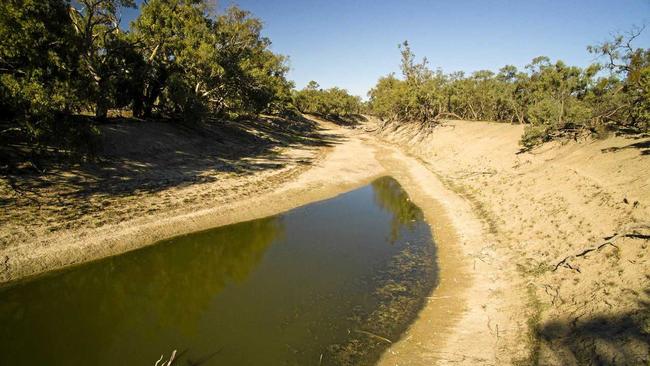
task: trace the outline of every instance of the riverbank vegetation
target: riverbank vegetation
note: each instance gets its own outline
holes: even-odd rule
[[[142,119],[164,119],[196,124],[209,118],[239,119],[263,114],[283,115],[292,114],[292,83],[285,77],[288,71],[287,58],[270,50],[271,41],[262,35],[262,22],[244,10],[232,6],[220,14],[203,0],[151,0],[143,3],[138,16],[127,31],[120,28],[120,9],[135,6],[133,0],[83,0],[72,3],[66,0],[9,0],[0,4],[0,157],[4,172],[16,167],[15,161],[26,161],[37,167],[36,157],[45,154],[92,153],[93,143],[98,131],[96,124],[115,114]]]
[[[447,74],[430,68],[426,58],[418,63],[408,41],[400,45],[402,79],[393,74],[380,78],[369,94],[371,112],[386,121],[399,122],[416,122],[426,126],[436,125],[443,118],[508,122],[527,124],[520,144],[526,149],[556,138],[569,136],[575,138],[583,133],[602,135],[610,131],[629,133],[647,133],[650,126],[650,49],[633,47],[633,42],[641,33],[643,29],[637,28],[625,35],[617,36],[611,41],[588,47],[588,51],[604,61],[584,68],[568,65],[560,60],[553,62],[547,57],[536,57],[522,71],[511,65],[504,66],[497,73],[487,70],[481,70],[468,75],[462,72]]]
[[[341,118],[345,118],[360,113],[362,109],[361,97],[351,95],[344,89],[336,87],[326,89],[322,89],[318,83],[314,81],[310,81],[306,87],[294,94],[295,105],[301,113],[314,114],[336,119]]]

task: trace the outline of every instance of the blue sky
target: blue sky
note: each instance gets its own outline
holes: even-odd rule
[[[534,56],[547,55],[553,60],[561,59],[570,64],[584,66],[594,61],[593,56],[587,53],[586,46],[609,39],[611,33],[629,30],[634,25],[647,24],[647,29],[635,44],[640,47],[650,47],[650,0],[546,0],[526,1],[450,0],[446,1],[404,0],[351,0],[347,1],[327,0],[223,0],[218,2],[221,9],[233,3],[250,11],[263,20],[265,25],[264,34],[273,41],[272,50],[290,56],[291,71],[289,76],[300,89],[310,80],[315,80],[323,87],[339,86],[363,97],[380,76],[399,71],[399,52],[396,45],[407,39],[418,58],[426,56],[433,68],[441,67],[445,72],[460,71],[472,72],[481,69],[497,70],[507,63],[523,68]],[[125,20],[133,17],[133,12],[124,13]]]

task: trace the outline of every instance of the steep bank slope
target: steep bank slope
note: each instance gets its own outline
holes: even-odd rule
[[[24,174],[12,177],[18,189],[12,189],[8,182],[0,180],[0,283],[134,249],[168,237],[214,226],[231,220],[233,203],[268,193],[284,182],[291,180],[318,161],[340,137],[321,128],[313,120],[289,121],[276,118],[266,118],[255,121],[238,122],[216,121],[204,126],[185,126],[173,123],[126,121],[101,125],[101,145],[97,153],[98,161],[64,165],[54,164],[43,173]],[[212,208],[216,212],[202,212]]]
[[[397,145],[417,157],[449,187],[469,200],[489,229],[484,238],[487,245],[473,255],[479,266],[499,266],[498,273],[507,274],[527,303],[530,356],[520,360],[525,364],[533,363],[567,365],[592,361],[609,364],[638,364],[647,362],[650,327],[650,266],[647,236],[650,232],[650,143],[647,138],[636,140],[614,137],[603,140],[548,144],[529,153],[517,154],[522,127],[495,123],[450,121],[426,134],[407,126],[389,126],[378,133],[380,137]],[[442,361],[475,363],[486,350],[468,350],[459,354],[440,355]],[[506,357],[509,351],[498,346],[499,332],[506,333],[511,329],[497,329],[486,307],[484,323],[494,338],[496,353]],[[516,318],[517,308],[506,305],[496,313],[509,313]],[[517,295],[496,291],[489,296],[516,299]],[[463,342],[462,338],[452,338],[448,342]],[[481,306],[480,300],[468,306]],[[466,341],[475,335],[467,334]]]

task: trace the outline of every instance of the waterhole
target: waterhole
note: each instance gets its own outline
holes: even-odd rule
[[[0,290],[0,365],[153,365],[163,355],[166,360],[176,349],[176,365],[371,365],[391,343],[395,342],[414,319],[436,282],[435,248],[429,227],[422,214],[394,179],[385,176],[367,186],[325,201],[315,203],[274,216],[174,238],[142,249],[52,274]]]

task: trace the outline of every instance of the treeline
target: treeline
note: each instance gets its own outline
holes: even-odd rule
[[[310,81],[306,87],[299,91],[295,92],[294,98],[296,106],[301,113],[316,114],[328,117],[346,117],[355,114],[361,113],[362,103],[360,97],[351,95],[344,89],[336,87],[325,89],[321,89],[319,84],[314,81]]]
[[[462,72],[446,74],[439,70],[434,71],[430,69],[426,58],[417,63],[407,41],[400,45],[402,79],[398,78],[393,74],[380,78],[376,85],[369,93],[369,105],[371,112],[385,120],[403,122],[415,122],[430,126],[445,118],[494,121],[527,124],[521,143],[525,149],[561,136],[575,136],[584,131],[599,134],[613,130],[635,133],[647,132],[650,125],[650,50],[632,47],[632,42],[642,31],[638,28],[626,37],[618,36],[612,41],[588,47],[589,52],[604,58],[606,62],[583,68],[567,65],[561,61],[552,62],[546,57],[537,57],[522,71],[513,66],[505,66],[496,73],[485,70],[466,75]]]
[[[209,115],[233,118],[263,113],[280,114],[291,112],[293,84],[286,77],[288,66],[284,56],[273,53],[269,48],[271,41],[261,35],[262,22],[246,11],[233,6],[219,14],[209,6],[207,0],[148,0],[143,3],[138,16],[127,32],[120,28],[120,9],[135,6],[134,0],[78,0],[71,3],[67,0],[3,0],[0,5],[0,137],[3,147],[21,141],[34,145],[58,142],[84,142],[92,131],[83,131],[80,115],[92,115],[99,119],[106,118],[110,110],[129,110],[134,117],[145,118],[155,116],[195,122]]]

